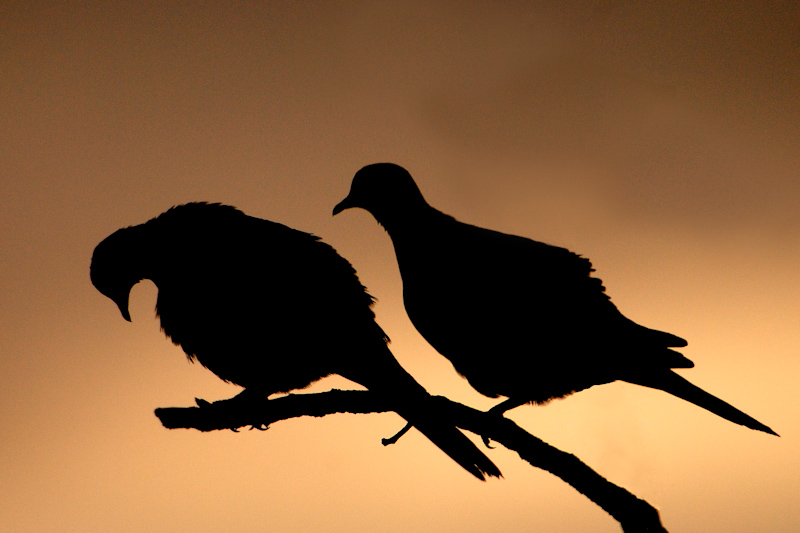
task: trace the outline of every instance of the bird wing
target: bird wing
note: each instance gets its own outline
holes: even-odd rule
[[[590,260],[563,248],[458,222],[448,217],[428,226],[416,241],[418,264],[401,263],[406,307],[412,321],[423,336],[484,394],[503,392],[480,386],[480,379],[496,369],[507,378],[494,382],[506,381],[509,375],[529,376],[536,371],[552,375],[567,374],[575,367],[585,369],[587,376],[613,375],[615,367],[627,365],[628,354],[658,353],[658,366],[690,366],[689,361],[666,347],[685,345],[685,341],[672,335],[642,327],[623,316],[609,299],[601,280],[592,276],[593,269]],[[398,248],[398,259],[405,250]]]
[[[493,322],[505,322],[516,327],[537,324],[536,330],[552,334],[588,336],[598,341],[616,345],[625,344],[664,348],[686,346],[686,341],[674,335],[644,327],[625,317],[611,301],[601,280],[591,274],[595,271],[590,260],[565,248],[550,245],[526,238],[459,223],[455,244],[461,251],[453,255],[465,254],[461,261],[472,276],[470,288],[477,301],[487,304],[493,309]]]
[[[269,386],[279,392],[302,388],[333,371],[331,347],[350,341],[384,343],[384,333],[376,323],[371,308],[372,298],[360,283],[349,263],[316,237],[277,223],[247,216],[226,206],[202,205],[198,208],[178,210],[175,217],[156,218],[153,232],[161,236],[157,310],[164,332],[192,358],[196,358],[221,378],[246,387],[250,385]],[[272,375],[281,383],[269,383]]]
[[[435,295],[438,304],[446,307],[447,312],[479,330],[488,319],[491,324],[490,331],[521,327],[529,331],[571,325],[584,328],[596,325],[599,318],[606,320],[618,318],[619,314],[605,293],[601,280],[589,276],[593,270],[590,261],[562,248],[453,221],[428,233],[421,243],[420,265],[403,278],[407,291]]]

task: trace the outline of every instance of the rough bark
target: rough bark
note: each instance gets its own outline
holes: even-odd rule
[[[625,533],[666,533],[656,509],[645,501],[605,479],[573,455],[557,449],[525,431],[509,419],[480,411],[440,396],[435,398],[435,404],[443,416],[459,427],[496,442],[513,451],[532,466],[545,470],[560,478],[603,509],[619,522]],[[197,399],[198,407],[156,409],[155,414],[166,428],[192,428],[202,431],[230,429],[235,431],[247,425],[262,430],[279,421],[304,416],[321,417],[337,413],[351,413],[360,414],[386,412],[392,410],[375,395],[368,391],[332,390],[324,393],[296,394],[258,402],[242,402],[236,398],[211,403]]]

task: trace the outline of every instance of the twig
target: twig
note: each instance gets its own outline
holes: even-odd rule
[[[557,476],[602,508],[620,523],[625,533],[667,533],[660,521],[658,511],[648,503],[602,477],[575,456],[557,449],[525,431],[509,419],[480,411],[440,396],[433,399],[442,415],[456,426],[497,442],[518,453],[521,458],[533,466],[547,471]],[[253,404],[234,399],[210,403],[197,399],[198,407],[156,409],[155,414],[166,428],[192,428],[204,431],[241,428],[247,426],[265,430],[273,422],[304,416],[320,417],[336,413],[374,413],[392,411],[377,395],[366,391],[344,391],[335,389],[324,393],[294,394]]]

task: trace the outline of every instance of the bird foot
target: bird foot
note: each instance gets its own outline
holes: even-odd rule
[[[489,409],[489,410],[485,413],[491,417],[495,417],[502,420],[506,411],[517,406],[521,405],[521,403],[515,399],[508,399]],[[482,434],[481,438],[485,446],[490,449],[495,449],[495,447],[490,445],[490,439]]]
[[[249,405],[251,395],[243,396],[241,394],[226,400],[221,400],[214,402],[210,402],[200,398],[195,398],[195,402],[200,409],[208,409],[217,411],[218,414],[227,413],[233,413]],[[269,426],[261,423],[251,425],[250,430],[256,429],[262,431],[269,429]],[[232,425],[226,428],[237,433],[239,432],[238,426]]]
[[[195,401],[198,407],[202,408],[206,408],[212,406],[211,402],[209,402],[203,399],[199,398],[195,398]]]
[[[393,436],[389,438],[385,438],[381,441],[384,446],[387,446],[395,443],[413,426],[410,424],[406,424],[402,429]]]

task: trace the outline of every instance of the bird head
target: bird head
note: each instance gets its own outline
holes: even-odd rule
[[[92,283],[101,293],[111,299],[118,307],[122,315],[127,321],[131,321],[129,310],[129,295],[133,286],[143,278],[135,274],[134,254],[130,244],[133,228],[124,228],[115,232],[98,244],[93,253],[90,270],[90,275]]]
[[[376,163],[362,168],[354,176],[348,196],[333,208],[333,216],[346,209],[353,208],[361,208],[366,210],[374,216],[378,222],[385,226],[400,215],[407,214],[420,207],[428,206],[410,174],[401,166],[390,163]]]

